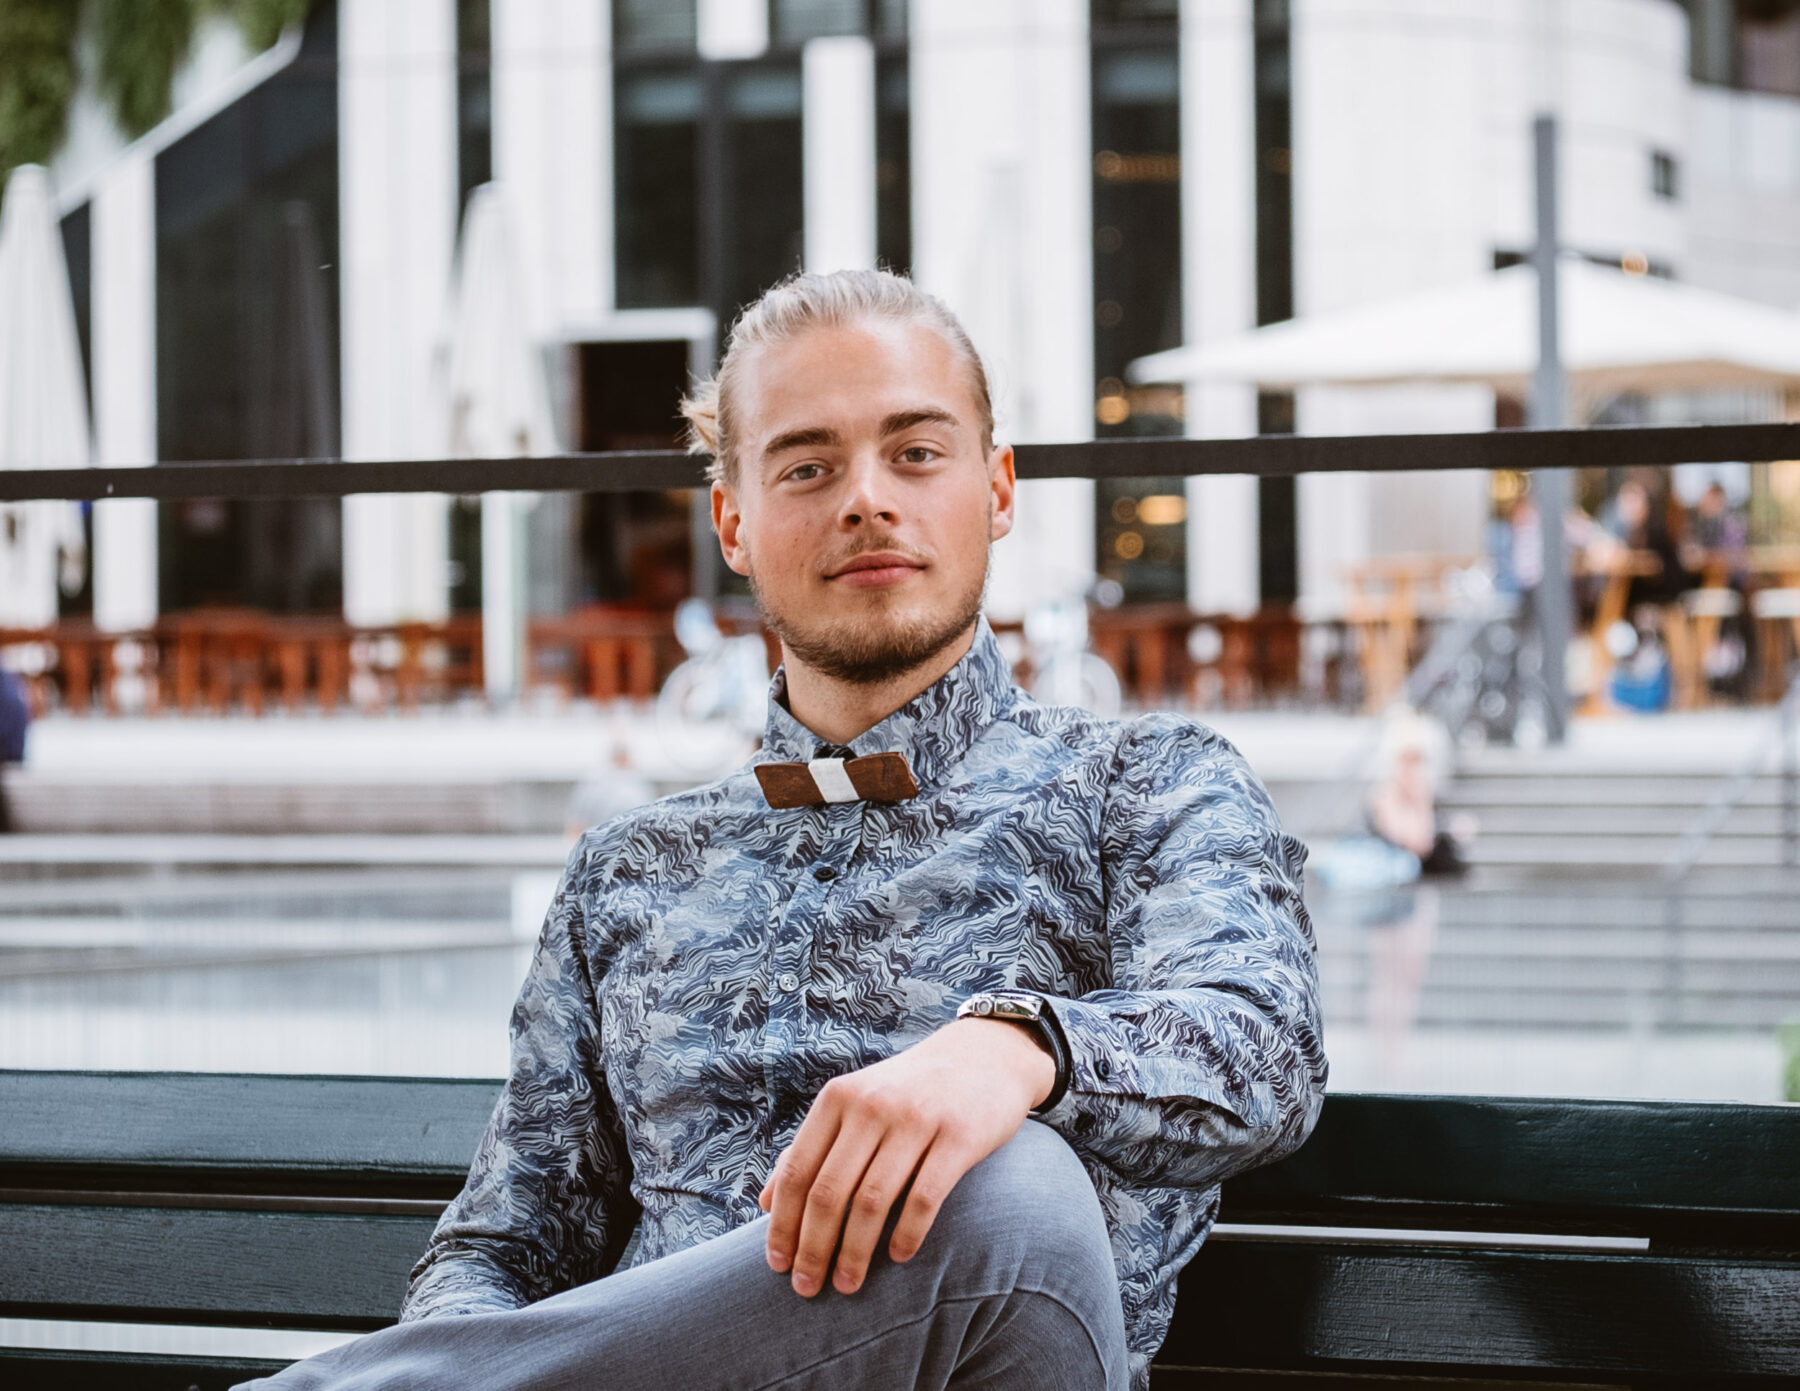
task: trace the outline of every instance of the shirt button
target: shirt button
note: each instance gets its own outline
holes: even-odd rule
[[[821,882],[829,882],[837,877],[837,871],[828,865],[821,865],[813,871],[815,879]]]
[[[796,974],[792,972],[786,972],[778,977],[777,984],[780,990],[791,993],[798,990],[800,983]]]

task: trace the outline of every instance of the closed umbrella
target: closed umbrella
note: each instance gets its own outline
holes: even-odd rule
[[[514,240],[501,186],[488,183],[473,192],[464,221],[454,291],[448,362],[451,449],[455,457],[504,458],[548,454],[555,449],[543,360],[528,331]],[[526,592],[526,558],[522,523],[528,494],[485,492],[482,505],[483,660],[489,698],[505,701],[519,692],[522,677]]]
[[[1521,264],[1465,282],[1275,324],[1202,346],[1169,350],[1133,361],[1127,374],[1134,383],[1232,380],[1278,390],[1321,384],[1478,383],[1515,396],[1526,396],[1538,354],[1535,273]],[[1760,385],[1800,385],[1800,315],[1645,274],[1632,274],[1565,255],[1559,267],[1563,360],[1572,387],[1591,408],[1614,394]]]
[[[0,216],[0,468],[84,467],[92,463],[87,401],[67,271],[45,170],[22,165],[10,175]],[[42,501],[0,505],[0,627],[43,628],[57,621],[59,574],[65,564],[79,572],[84,543],[79,507],[67,502]]]

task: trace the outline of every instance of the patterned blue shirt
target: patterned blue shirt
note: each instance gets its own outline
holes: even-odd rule
[[[656,802],[590,830],[573,850],[512,1017],[512,1069],[463,1191],[447,1211],[413,1277],[403,1319],[517,1307],[605,1274],[637,1225],[640,1264],[758,1219],[757,1194],[824,1083],[925,1039],[973,992],[1013,987],[1046,995],[1070,1046],[1069,1091],[1043,1119],[1066,1138],[1091,1175],[1109,1226],[1138,1386],[1169,1327],[1177,1272],[1198,1250],[1215,1216],[1221,1179],[1295,1150],[1316,1120],[1325,1079],[1312,929],[1300,895],[1304,847],[1282,832],[1266,792],[1233,747],[1202,724],[1160,713],[1121,723],[1035,702],[1013,685],[1007,662],[984,621],[968,654],[940,681],[851,743],[854,754],[903,751],[921,788],[915,800],[770,810],[748,767],[715,784]],[[819,757],[822,743],[786,711],[778,672],[761,760]]]

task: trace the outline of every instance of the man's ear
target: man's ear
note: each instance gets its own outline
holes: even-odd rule
[[[1009,534],[1013,527],[1016,484],[1014,456],[1010,445],[996,446],[989,456],[988,467],[993,506],[990,523],[990,541],[995,541]]]
[[[711,509],[714,528],[719,538],[722,556],[730,569],[741,576],[749,573],[747,552],[742,533],[742,515],[734,489],[722,481],[714,481],[711,487]]]

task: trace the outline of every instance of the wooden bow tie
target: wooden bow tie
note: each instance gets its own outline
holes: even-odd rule
[[[754,770],[769,807],[783,809],[856,801],[893,802],[914,798],[919,790],[904,756],[897,752],[885,752],[851,759],[819,758],[804,762],[780,762],[755,765]]]

